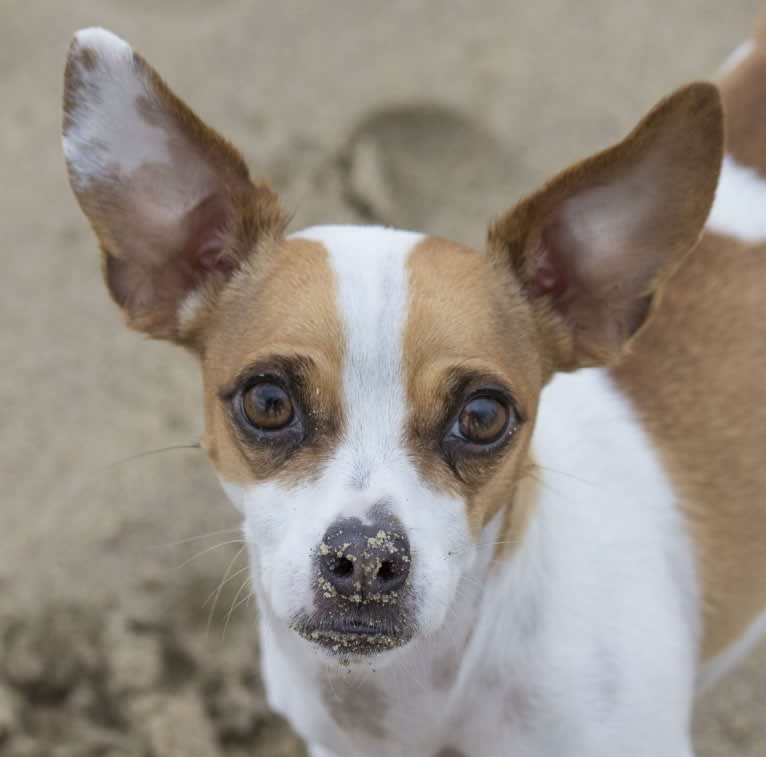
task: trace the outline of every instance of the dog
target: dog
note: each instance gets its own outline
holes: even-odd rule
[[[103,28],[78,31],[69,49],[64,88],[63,146],[72,188],[98,239],[105,283],[131,329],[181,345],[199,358],[204,382],[204,447],[232,503],[241,511],[258,609],[263,673],[270,705],[305,739],[312,757],[663,757],[691,757],[690,718],[695,697],[744,655],[766,629],[766,312],[766,31],[760,31],[729,60],[716,83],[690,83],[660,102],[623,141],[565,170],[492,222],[481,252],[435,236],[372,226],[320,226],[288,234],[288,217],[267,182],[253,181],[239,152],[198,118],[127,43]]]

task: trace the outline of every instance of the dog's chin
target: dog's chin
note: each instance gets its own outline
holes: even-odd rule
[[[319,652],[332,658],[338,658],[343,661],[371,659],[378,661],[410,643],[415,635],[415,629],[408,624],[386,623],[378,623],[355,619],[331,620],[314,620],[303,618],[291,624],[292,629],[308,642]]]

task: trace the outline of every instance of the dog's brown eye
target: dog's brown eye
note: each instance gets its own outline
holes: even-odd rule
[[[464,405],[458,417],[455,430],[457,436],[471,443],[481,445],[487,445],[498,441],[507,429],[510,418],[510,411],[508,406],[495,397],[485,396],[479,396],[471,399]]]
[[[277,384],[264,382],[255,384],[245,391],[242,398],[242,407],[249,422],[258,429],[266,431],[277,431],[287,426],[293,420],[294,410],[292,401],[286,390]]]

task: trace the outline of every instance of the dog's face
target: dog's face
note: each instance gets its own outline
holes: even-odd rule
[[[479,549],[496,549],[481,540],[490,521],[500,553],[519,548],[533,499],[520,494],[532,466],[530,444],[541,390],[554,371],[607,362],[646,321],[659,283],[695,243],[712,201],[721,155],[721,115],[715,88],[692,84],[658,106],[624,142],[566,171],[492,225],[486,250],[477,251],[434,237],[373,227],[319,227],[290,235],[276,196],[266,184],[253,184],[239,153],[197,119],[128,45],[102,29],[79,32],[70,51],[65,84],[64,146],[74,191],[100,239],[106,284],[132,327],[184,345],[200,358],[205,386],[205,447],[230,497],[242,512],[260,610],[302,636],[312,648],[343,657],[384,653],[441,627]]]
[[[234,501],[243,512],[259,596],[276,617],[338,652],[379,651],[441,626],[461,577],[470,565],[481,529],[510,497],[523,472],[537,396],[545,376],[530,306],[508,270],[498,270],[487,256],[440,239],[375,227],[318,227],[272,243],[257,265],[243,267],[220,298],[204,335],[203,363],[207,410],[205,445]]]

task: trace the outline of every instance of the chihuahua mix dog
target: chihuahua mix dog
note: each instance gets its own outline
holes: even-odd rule
[[[623,141],[565,170],[492,223],[483,251],[424,234],[371,226],[321,226],[287,234],[288,218],[268,183],[252,180],[237,150],[197,118],[138,53],[111,32],[91,27],[74,35],[65,74],[63,144],[72,188],[100,243],[103,275],[131,328],[181,345],[199,357],[205,389],[204,446],[228,495],[242,515],[259,615],[263,673],[271,707],[286,716],[316,757],[691,757],[690,719],[695,696],[744,654],[766,628],[766,32],[756,34],[726,64],[717,85],[693,82],[660,102]]]

